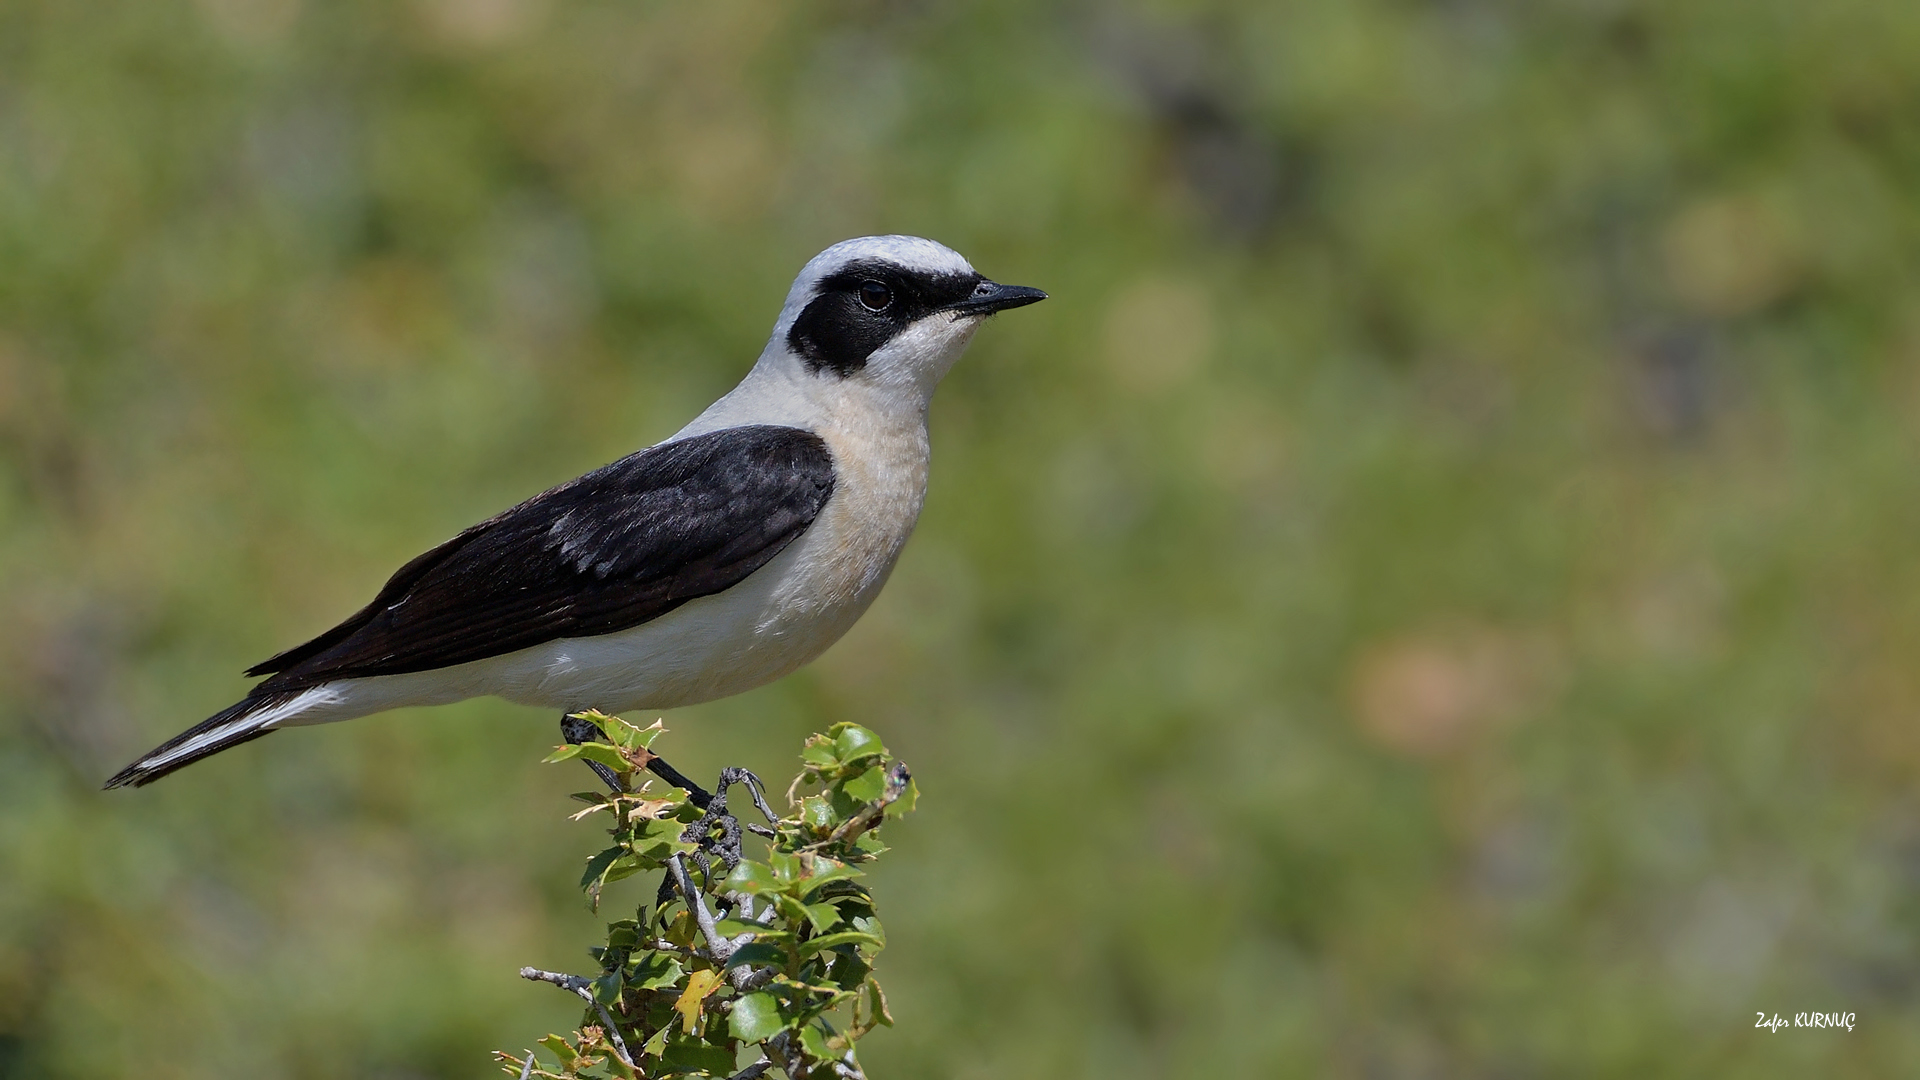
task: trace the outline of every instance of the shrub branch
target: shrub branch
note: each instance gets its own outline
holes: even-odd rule
[[[788,789],[788,815],[776,818],[758,778],[744,769],[724,769],[712,793],[696,785],[652,751],[662,726],[641,729],[617,717],[591,712],[571,715],[562,722],[567,742],[548,761],[583,760],[610,789],[573,796],[588,806],[572,817],[608,821],[611,843],[588,860],[579,885],[596,912],[614,883],[649,871],[661,874],[652,905],[642,899],[632,917],[608,923],[606,943],[588,950],[600,971],[588,976],[523,967],[521,977],[564,988],[589,1004],[578,1029],[539,1041],[555,1063],[496,1051],[505,1072],[525,1080],[696,1078],[757,1080],[775,1070],[792,1080],[865,1080],[854,1051],[859,1038],[892,1020],[872,965],[886,938],[863,878],[864,866],[886,850],[877,837],[884,824],[910,810],[917,796],[910,773],[869,730],[845,723],[809,738],[802,749],[800,771]],[[769,825],[740,823],[727,808],[728,790],[741,785]],[[764,859],[751,859],[741,848],[746,833],[766,841]]]

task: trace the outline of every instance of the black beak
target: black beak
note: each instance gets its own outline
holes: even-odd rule
[[[1028,305],[1048,298],[1046,293],[1036,288],[1005,285],[982,279],[968,298],[952,305],[949,309],[959,315],[990,315],[998,312]]]

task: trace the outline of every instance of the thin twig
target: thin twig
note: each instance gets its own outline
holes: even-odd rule
[[[709,954],[723,966],[739,948],[752,940],[754,935],[749,931],[729,940],[721,935],[714,919],[705,902],[704,894],[694,888],[681,855],[677,852],[669,857],[669,865],[679,888],[693,910],[697,921],[708,943]]]
[[[799,1069],[791,1042],[791,1029],[777,1032],[762,1044],[766,1054],[775,1060],[783,1071],[792,1077]]]
[[[776,1059],[783,1070],[790,1075],[797,1075],[800,1068],[799,1062],[802,1056],[794,1045],[794,1033],[790,1030],[782,1030],[763,1042],[767,1054]],[[831,1072],[842,1080],[866,1080],[864,1073],[854,1062],[852,1050],[848,1052],[839,1059],[831,1061],[829,1065]]]
[[[607,1032],[621,1061],[630,1069],[639,1072],[638,1067],[633,1061],[615,1022],[606,1008],[589,994],[588,998],[593,1004],[606,1027]]]
[[[708,943],[708,955],[723,969],[726,979],[738,991],[749,992],[765,985],[778,971],[772,966],[752,968],[745,965],[729,966],[728,962],[738,949],[752,941],[754,932],[745,932],[731,939],[721,936],[716,923],[705,903],[704,895],[694,888],[681,856],[677,853],[669,857],[668,864],[672,877],[685,897]],[[744,905],[750,914],[752,909],[749,903]]]
[[[547,971],[530,967],[522,967],[519,973],[523,979],[547,982],[572,992],[581,997],[595,1008],[603,1022],[619,1058],[629,1069],[638,1070],[611,1015],[592,993],[592,980],[577,975]]]
[[[526,1061],[520,1074],[519,1080],[529,1080],[536,1061],[535,1052],[529,1051]]]

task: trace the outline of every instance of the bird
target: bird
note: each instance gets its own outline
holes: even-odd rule
[[[483,696],[571,713],[670,709],[738,694],[794,672],[839,639],[875,600],[917,521],[929,481],[928,409],[936,387],[989,316],[1048,298],[1042,290],[990,281],[954,250],[925,238],[889,234],[836,242],[805,264],[792,285],[765,348],[741,382],[670,438],[534,496],[469,528],[399,567],[368,605],[327,631],[246,670],[257,682],[243,699],[161,744],[107,780],[106,789],[145,785],[204,758],[285,728],[342,721],[401,707],[438,705]]]

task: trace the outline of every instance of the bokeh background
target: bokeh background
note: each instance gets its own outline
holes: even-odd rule
[[[0,1077],[426,1078],[491,1075],[486,1055],[573,1025],[578,1006],[513,976],[519,964],[579,969],[596,924],[572,886],[599,833],[564,821],[577,770],[540,766],[556,717],[486,701],[271,737],[137,793],[96,790],[113,768],[243,692],[238,670],[353,611],[401,561],[488,513],[672,432],[751,364],[798,265],[837,238],[893,230],[941,238],[989,273],[1054,295],[985,327],[933,406],[934,480],[922,525],[875,610],[815,667],[751,695],[670,715],[666,749],[693,774],[735,763],[789,776],[803,734],[845,718],[873,726],[915,769],[925,794],[876,881],[892,939],[882,965],[899,1025],[862,1045],[874,1077],[1383,1077],[1914,1076],[1920,1055],[1920,6],[1901,0],[1311,0],[1177,3],[647,2],[640,0],[5,0],[0,29]],[[1854,1031],[1754,1030],[1756,1013],[1855,1012]]]

